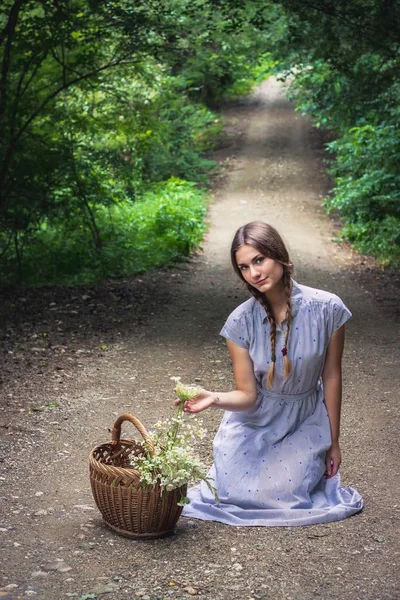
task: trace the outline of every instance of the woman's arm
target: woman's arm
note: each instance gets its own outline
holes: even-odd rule
[[[341,363],[344,345],[345,336],[344,325],[333,333],[329,343],[324,367],[322,375],[325,403],[329,417],[331,432],[332,443],[326,457],[326,474],[328,478],[332,477],[338,472],[341,462],[341,454],[339,445],[340,425],[341,404],[342,392],[342,374]]]
[[[232,359],[235,384],[235,390],[228,392],[212,392],[204,390],[193,399],[185,403],[184,411],[190,413],[197,413],[210,407],[214,407],[230,411],[242,411],[247,410],[253,407],[257,397],[257,390],[253,364],[247,349],[242,348],[227,339],[227,345]],[[180,402],[176,400],[176,405]]]

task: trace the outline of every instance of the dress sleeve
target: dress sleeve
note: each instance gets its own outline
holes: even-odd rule
[[[348,308],[338,296],[333,295],[332,299],[330,303],[330,336],[351,318],[352,314]]]
[[[235,344],[243,348],[248,349],[250,345],[249,330],[245,314],[238,314],[236,310],[230,315],[221,330],[220,335],[231,341]]]

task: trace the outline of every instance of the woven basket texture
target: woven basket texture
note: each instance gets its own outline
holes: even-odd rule
[[[101,513],[105,522],[118,533],[130,537],[138,538],[161,537],[172,533],[184,507],[176,505],[182,496],[186,495],[187,486],[163,493],[159,485],[141,487],[140,475],[130,464],[130,458],[143,454],[143,447],[133,440],[120,439],[120,424],[124,419],[141,425],[140,431],[145,440],[149,440],[147,432],[138,420],[131,415],[122,415],[114,425],[113,434],[113,441],[96,446],[91,452],[89,460],[90,481],[95,502]],[[151,441],[148,448],[152,451]]]

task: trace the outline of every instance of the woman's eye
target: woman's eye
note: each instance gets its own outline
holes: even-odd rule
[[[262,257],[258,257],[255,262],[257,263],[255,264],[259,264],[263,262],[264,258]]]

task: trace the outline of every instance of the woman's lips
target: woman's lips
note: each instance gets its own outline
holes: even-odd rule
[[[257,286],[263,283],[267,280],[267,277],[263,279],[256,282],[255,285]]]

